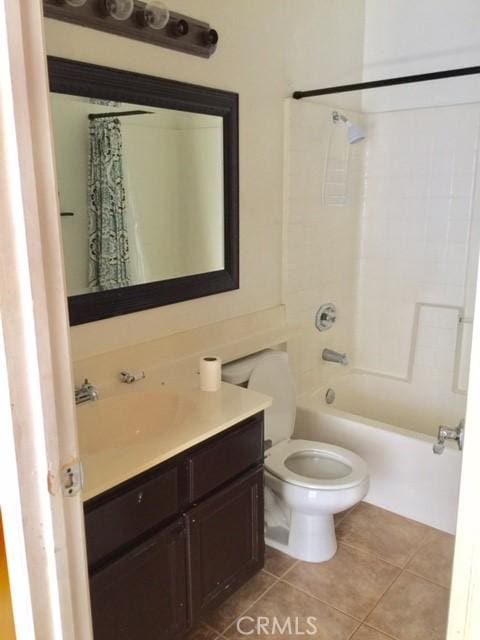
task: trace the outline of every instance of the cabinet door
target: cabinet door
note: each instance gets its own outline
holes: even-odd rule
[[[192,586],[192,596],[193,618],[198,619],[201,614],[210,608],[215,607],[263,566],[264,557],[263,468],[258,468],[190,510],[188,517]]]
[[[187,561],[186,528],[182,519],[153,536],[130,552],[119,558],[91,576],[90,583],[94,636],[95,640],[157,640],[169,638],[184,631],[188,627],[186,569]]]

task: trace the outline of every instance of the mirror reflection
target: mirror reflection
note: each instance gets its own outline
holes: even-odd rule
[[[70,296],[225,269],[224,245],[223,120],[216,116],[53,93],[51,99],[68,295]]]

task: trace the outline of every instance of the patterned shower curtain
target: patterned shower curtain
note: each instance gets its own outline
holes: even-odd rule
[[[122,138],[120,122],[117,118],[98,118],[90,121],[89,169],[88,176],[88,220],[89,242],[89,286],[92,291],[96,291],[119,288],[130,284],[128,239],[126,215],[126,204],[122,156]]]

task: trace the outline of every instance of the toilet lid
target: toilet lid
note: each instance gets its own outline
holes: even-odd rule
[[[265,467],[270,473],[288,483],[313,489],[324,489],[335,490],[351,488],[363,482],[368,476],[368,467],[362,458],[351,451],[330,444],[303,440],[288,440],[279,443],[266,452]]]
[[[286,352],[273,350],[263,352],[252,371],[248,383],[248,388],[272,397],[273,401],[271,406],[265,412],[265,439],[271,439],[274,444],[287,439],[291,437],[294,428],[296,411],[296,400],[295,385]]]

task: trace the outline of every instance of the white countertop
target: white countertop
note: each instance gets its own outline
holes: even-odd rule
[[[223,382],[219,392],[202,392],[198,388],[170,389],[166,387],[158,390],[134,391],[78,406],[77,414],[81,457],[84,473],[83,501],[87,500],[135,476],[229,428],[239,422],[269,407],[272,401],[268,396]]]

